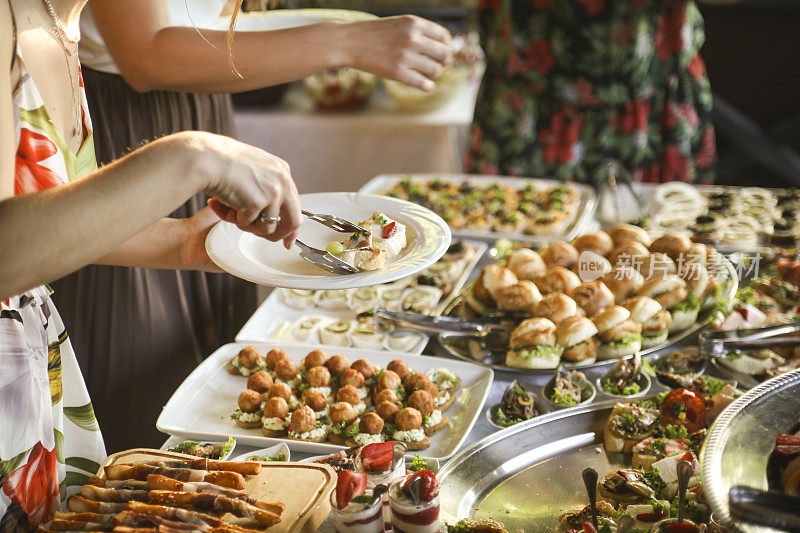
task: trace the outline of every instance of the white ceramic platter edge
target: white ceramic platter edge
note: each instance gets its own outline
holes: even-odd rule
[[[177,389],[163,409],[156,423],[157,429],[167,434],[197,439],[222,440],[232,434],[241,445],[263,447],[284,442],[294,451],[312,454],[329,454],[345,448],[334,444],[306,442],[262,436],[260,429],[245,429],[238,426],[229,418],[236,406],[238,396],[246,387],[246,378],[229,374],[224,367],[247,343],[231,343],[222,346],[198,366]],[[447,367],[462,379],[462,384],[457,394],[458,399],[446,414],[451,424],[431,438],[431,447],[418,453],[423,456],[442,461],[458,452],[483,409],[494,375],[491,369],[455,360],[435,357],[399,355],[387,352],[348,348],[340,348],[335,351],[353,361],[365,357],[381,368],[394,359],[404,360],[411,369],[423,372],[433,368]],[[272,344],[254,343],[263,354],[275,347],[282,347],[293,361],[298,362],[316,345],[277,343]]]

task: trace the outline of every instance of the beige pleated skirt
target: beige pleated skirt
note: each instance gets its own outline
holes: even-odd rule
[[[54,283],[54,298],[70,336],[82,370],[109,453],[136,447],[159,447],[166,437],[155,429],[156,418],[172,393],[201,360],[222,344],[229,342],[256,308],[256,290],[254,285],[225,274],[99,266],[89,266]],[[138,94],[120,76],[98,72],[84,67],[83,74],[94,130],[95,146],[98,163],[105,164],[151,140],[177,131],[198,130],[233,135],[233,114],[229,95],[212,95],[157,91]],[[198,194],[171,215],[180,218],[188,217],[207,204],[205,196]]]

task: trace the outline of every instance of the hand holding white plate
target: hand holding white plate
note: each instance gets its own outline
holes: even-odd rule
[[[303,195],[299,198],[305,210],[327,213],[351,220],[365,220],[371,218],[374,212],[379,211],[406,226],[407,246],[381,270],[344,275],[328,273],[304,261],[298,254],[297,249],[286,250],[280,242],[274,243],[243,231],[232,224],[220,222],[211,231],[206,240],[206,249],[211,259],[224,270],[236,276],[253,282],[277,287],[311,289],[337,289],[361,287],[390,282],[421,271],[437,261],[450,246],[451,234],[446,223],[432,211],[407,201],[382,196],[353,193],[317,193]],[[299,238],[310,245],[324,248],[327,243],[340,239],[342,234],[319,224],[306,222],[300,227]]]

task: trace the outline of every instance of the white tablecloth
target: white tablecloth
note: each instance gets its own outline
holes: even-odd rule
[[[427,113],[413,114],[400,111],[383,89],[378,89],[366,108],[354,111],[332,112],[318,112],[300,87],[292,87],[280,105],[272,109],[238,109],[235,116],[238,139],[262,148],[286,160],[291,166],[293,176],[301,193],[328,191],[355,191],[374,176],[384,173],[441,172],[461,172],[468,129],[472,120],[479,79],[466,84],[453,99],[440,109]]]

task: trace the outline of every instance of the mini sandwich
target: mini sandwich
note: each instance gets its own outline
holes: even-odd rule
[[[669,332],[668,328],[672,320],[670,313],[662,308],[660,304],[651,298],[644,296],[638,296],[625,301],[622,306],[629,310],[631,314],[631,320],[642,325],[642,347],[647,348],[663,344],[667,339]]]
[[[286,436],[289,419],[289,407],[285,399],[278,397],[272,397],[267,400],[264,406],[262,421],[262,433],[267,437],[273,438]]]
[[[569,295],[576,303],[581,308],[585,311],[586,315],[591,316],[598,311],[614,304],[615,300],[614,295],[602,281],[598,280],[588,282],[584,282],[570,291]]]
[[[252,390],[246,390],[238,396],[238,407],[231,416],[238,426],[249,429],[261,427],[261,419],[263,414],[262,407],[262,397],[259,392]]]
[[[304,399],[304,404],[312,409],[314,412],[316,420],[327,424],[328,420],[329,407],[326,395],[321,391],[312,389],[307,392]]]
[[[641,338],[642,325],[630,320],[630,311],[624,307],[614,306],[599,311],[592,319],[597,328],[601,343],[597,350],[597,358],[601,360],[614,359],[638,353],[641,348]]]
[[[468,293],[465,300],[467,305],[475,312],[481,314],[485,314],[490,309],[496,307],[495,295],[502,289],[516,284],[518,280],[515,274],[509,269],[501,265],[493,264],[484,268]]]
[[[345,441],[353,437],[358,434],[358,414],[352,405],[346,402],[337,402],[330,407],[329,414],[331,423],[331,427],[328,439],[335,444],[344,445]]]
[[[662,253],[668,255],[674,262],[682,262],[692,247],[692,243],[688,236],[676,233],[666,233],[653,241],[649,247],[651,253]]]
[[[609,289],[614,295],[616,304],[618,304],[635,294],[640,290],[644,283],[644,279],[642,275],[632,267],[628,266],[618,265],[606,274],[601,280]]]
[[[508,268],[521,280],[534,280],[543,275],[546,270],[546,266],[540,255],[536,252],[528,248],[522,248],[511,253],[507,261]]]
[[[574,300],[565,294],[559,293],[552,293],[543,298],[536,307],[534,314],[535,317],[545,318],[557,325],[564,320],[579,314],[578,306]]]
[[[422,426],[426,436],[430,437],[447,426],[449,422],[447,418],[440,410],[435,408],[434,401],[430,394],[423,390],[418,390],[411,394],[407,401],[407,406],[418,410],[423,417]]]
[[[523,311],[531,313],[542,298],[537,286],[532,281],[526,280],[522,280],[515,284],[504,288],[498,291],[496,300],[497,308],[501,310],[516,311]]]
[[[610,229],[608,233],[616,247],[631,242],[637,242],[647,247],[651,244],[651,239],[648,233],[643,228],[629,224],[619,224],[611,229]]]
[[[383,434],[384,422],[382,418],[374,412],[369,412],[362,415],[358,423],[358,433],[346,441],[346,445],[351,446],[364,446],[369,444],[383,442]]]
[[[596,231],[591,233],[585,234],[575,238],[572,242],[573,247],[580,253],[586,251],[590,251],[604,257],[612,251],[614,244],[610,236],[605,231]]]
[[[546,295],[554,293],[567,293],[580,284],[581,280],[575,273],[563,267],[553,267],[545,272],[545,273],[534,281],[541,294]]]
[[[307,393],[314,391],[322,393],[326,398],[332,398],[331,377],[330,371],[325,366],[315,366],[310,368],[309,368],[305,375],[305,383],[300,386],[301,389],[307,387],[308,387]]]
[[[430,439],[426,436],[422,426],[423,418],[420,412],[416,409],[410,407],[406,407],[398,412],[395,416],[395,421],[396,429],[391,437],[393,440],[402,442],[406,444],[409,450],[416,451],[428,448],[430,445]]]
[[[326,440],[328,432],[323,422],[317,420],[314,412],[309,406],[304,406],[292,412],[288,429],[288,438],[295,440],[319,443]]]
[[[642,243],[632,241],[616,246],[609,255],[608,259],[612,266],[627,266],[635,268],[639,271],[639,265],[650,256],[650,252]]]
[[[265,368],[265,360],[257,348],[251,346],[243,349],[235,356],[231,360],[225,368],[230,374],[237,375],[241,375],[247,377]]]
[[[598,331],[595,325],[590,319],[580,316],[575,316],[565,320],[558,325],[556,330],[557,342],[564,348],[563,357],[567,361],[575,363],[581,363],[588,364],[595,361],[598,340],[594,337]]]
[[[683,264],[678,272],[679,277],[685,282],[688,293],[686,299],[671,307],[670,312],[672,313],[674,322],[678,322],[683,321],[687,328],[692,325],[697,319],[698,314],[709,290],[711,278],[705,266],[701,264],[688,262]]]
[[[294,362],[288,359],[281,359],[275,366],[274,372],[275,374],[275,382],[285,383],[293,390],[298,388],[302,381],[298,367]]]
[[[669,331],[681,331],[692,325],[696,319],[698,306],[690,310],[694,306],[686,307],[680,304],[689,297],[685,281],[675,275],[662,276],[649,279],[638,293],[642,296],[647,296],[656,300],[662,307],[670,312],[672,320],[668,327]]]
[[[509,344],[510,349],[506,355],[506,364],[511,367],[524,368],[537,368],[541,369],[556,368],[559,363],[563,348],[556,344],[556,327],[553,322],[545,318],[532,318],[524,321],[512,331]]]
[[[566,242],[560,241],[550,243],[541,253],[541,256],[546,265],[550,268],[558,266],[569,268],[578,261],[579,254],[575,247]]]
[[[340,388],[343,388],[348,385],[352,386],[355,390],[359,398],[368,406],[370,405],[371,401],[369,397],[369,388],[367,385],[365,377],[361,372],[353,368],[349,368],[342,373],[339,377]],[[338,401],[350,401],[340,399]]]

